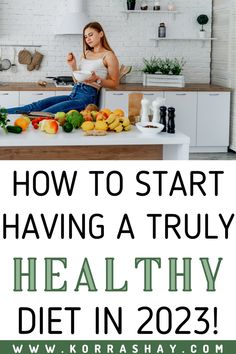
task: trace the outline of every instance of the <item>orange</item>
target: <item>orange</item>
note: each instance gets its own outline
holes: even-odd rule
[[[25,115],[23,115],[19,118],[23,118],[30,124],[31,121],[29,117]]]
[[[29,125],[29,123],[28,119],[25,119],[25,117],[19,117],[21,118],[17,118],[14,123],[15,126],[17,126],[21,127],[23,131],[27,129]]]
[[[113,112],[108,108],[104,108],[100,110],[101,111],[99,112],[104,114],[105,113],[106,118],[110,117],[108,116]]]

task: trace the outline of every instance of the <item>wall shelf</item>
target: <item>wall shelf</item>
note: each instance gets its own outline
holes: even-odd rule
[[[40,47],[43,45],[24,44],[26,45],[20,44],[22,45],[18,44],[0,44],[0,47],[22,47],[26,48],[30,47],[37,48],[35,47]]]
[[[167,37],[163,38],[150,38],[150,40],[155,41],[155,45],[158,46],[158,42],[163,41],[200,41],[202,42],[202,46],[204,46],[207,41],[212,41],[217,39],[215,38],[208,38],[190,37],[177,38],[171,37]]]
[[[121,11],[121,12],[126,14],[127,18],[127,20],[130,14],[133,14],[138,13],[136,14],[142,13],[146,13],[151,14],[149,13],[162,14],[166,14],[171,15],[175,18],[174,19],[176,18],[176,14],[178,14],[181,12],[177,11],[161,10],[125,10]]]

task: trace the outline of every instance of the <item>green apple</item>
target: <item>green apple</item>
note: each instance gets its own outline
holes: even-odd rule
[[[59,125],[62,126],[63,126],[66,120],[66,113],[64,112],[57,112],[55,115],[55,120],[58,121]]]
[[[66,117],[66,113],[64,112],[58,112],[55,114],[55,118],[57,118],[61,119]]]

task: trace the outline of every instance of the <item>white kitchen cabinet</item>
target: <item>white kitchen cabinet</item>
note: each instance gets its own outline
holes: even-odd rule
[[[147,98],[150,102],[150,103],[158,97],[162,97],[163,99],[164,95],[164,92],[160,91],[146,91],[142,92],[139,92],[143,94],[143,97]]]
[[[176,109],[175,122],[176,130],[180,131],[190,137],[190,146],[195,146],[197,142],[197,92],[191,92],[177,91],[175,92],[165,92],[165,96],[166,100],[165,105],[169,107],[171,106]]]
[[[19,104],[19,92],[17,91],[0,91],[0,106],[6,108],[17,107]]]
[[[197,117],[197,147],[209,147],[214,148],[214,151],[227,151],[229,143],[229,128],[230,106],[230,92],[198,92],[198,101],[197,108],[198,112]]]
[[[124,110],[126,115],[128,115],[128,96],[129,92],[127,91],[106,91],[101,93],[100,102],[100,108],[104,108],[106,107],[112,110],[119,108]]]
[[[103,91],[101,95],[100,103],[100,107],[107,107],[112,110],[118,108],[120,108],[125,111],[125,113],[128,117],[129,111],[129,95],[137,93],[137,94],[141,94],[150,101],[150,103],[158,97],[164,97],[164,93],[160,91],[131,91],[133,92],[127,91]]]
[[[19,100],[20,102],[20,106],[22,106],[45,98],[55,96],[55,91],[20,91],[20,96]]]

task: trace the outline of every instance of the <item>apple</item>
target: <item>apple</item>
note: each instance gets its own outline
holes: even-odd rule
[[[100,113],[106,118],[104,119],[108,118],[108,117],[110,113],[109,114],[104,110],[100,110]]]
[[[66,113],[64,112],[58,112],[55,114],[55,118],[65,118],[66,117]]]
[[[106,119],[106,117],[102,114],[104,113],[98,112],[98,114],[96,116],[96,121],[101,121]]]
[[[52,119],[53,120],[42,120],[39,124],[40,130],[50,134],[56,134],[58,131],[58,124],[56,120]]]
[[[98,111],[91,111],[91,115],[94,121],[95,119],[96,121],[96,117],[98,113]]]
[[[63,126],[65,124],[66,118],[67,116],[65,112],[57,112],[55,115],[55,120],[60,124],[58,125]]]

